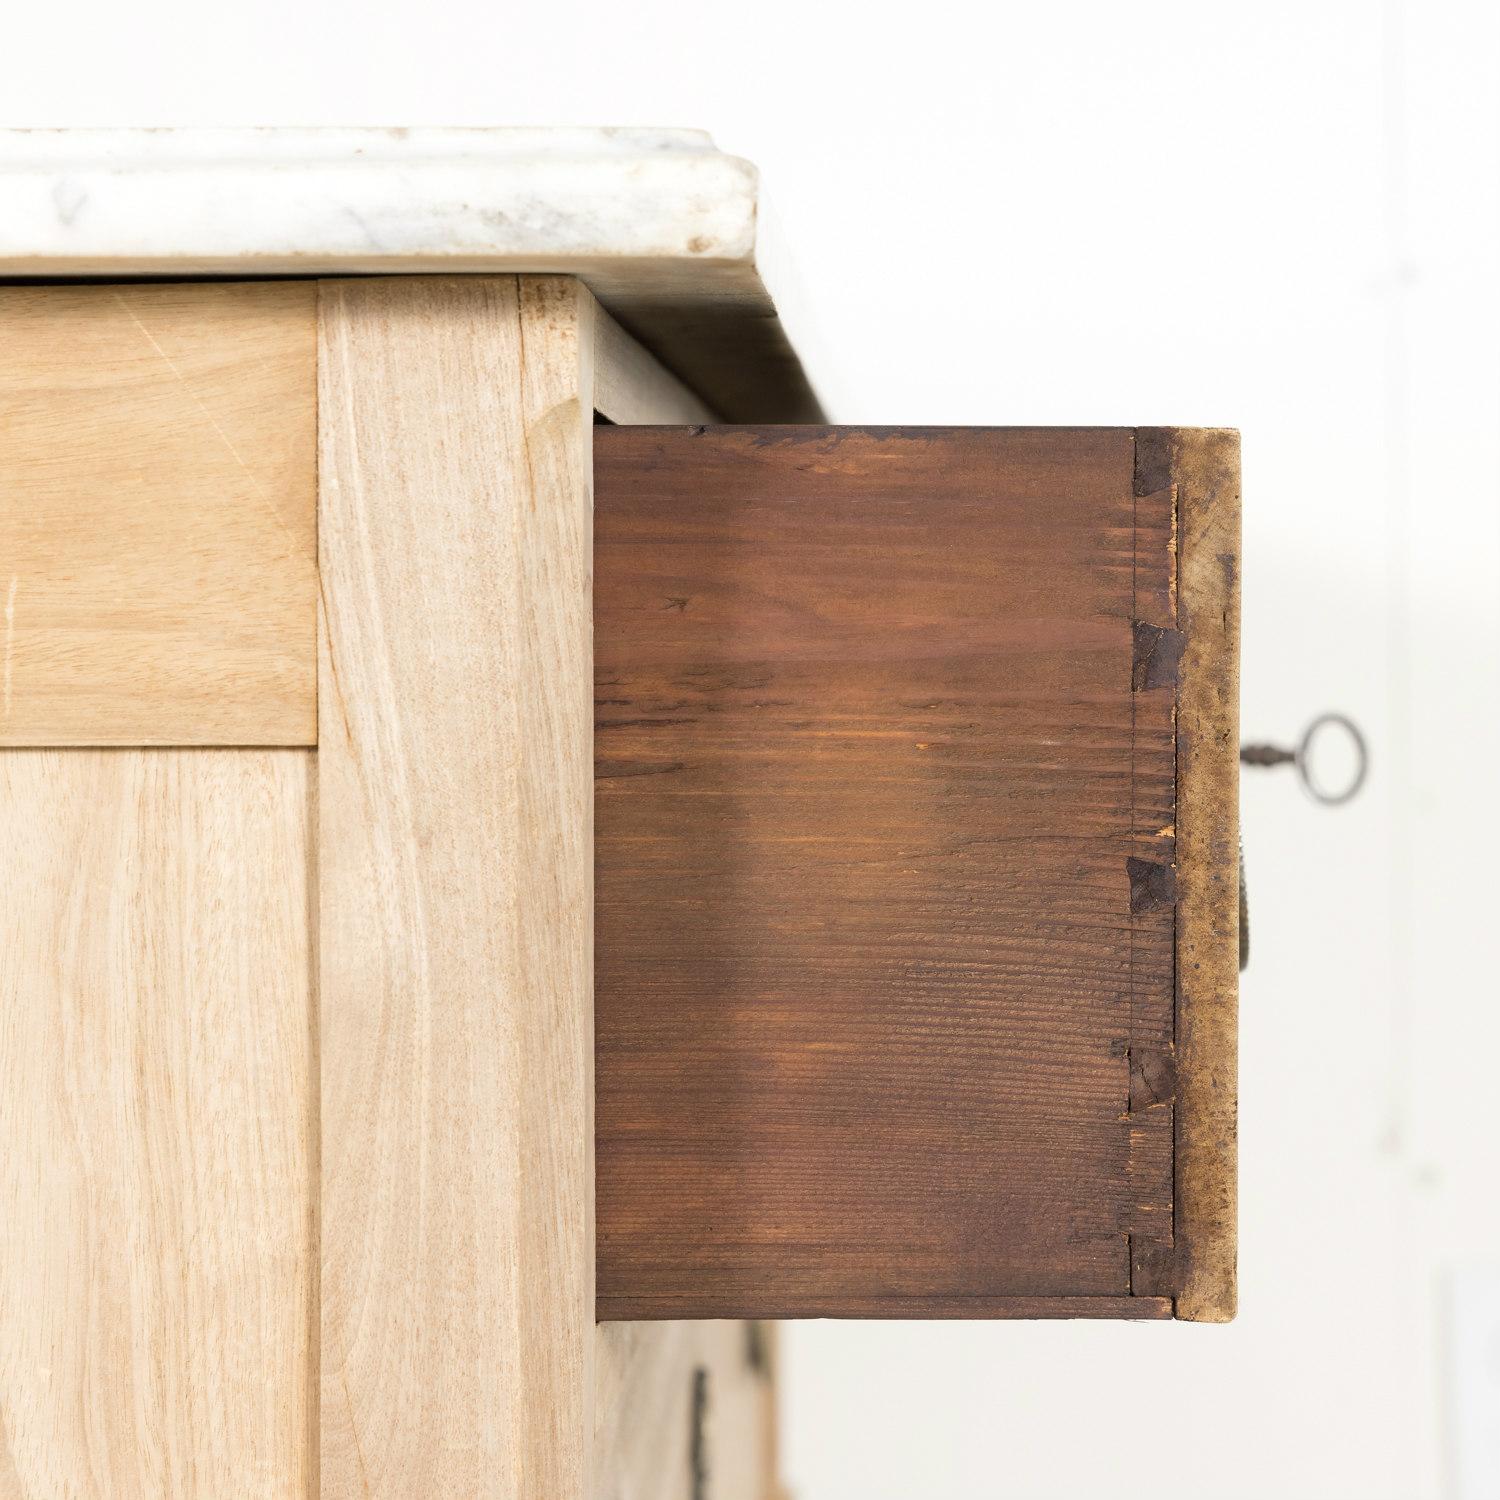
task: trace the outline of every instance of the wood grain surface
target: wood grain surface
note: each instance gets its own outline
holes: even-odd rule
[[[1239,839],[1240,438],[1234,430],[1152,429],[1141,432],[1139,474],[1152,474],[1139,488],[1169,482],[1176,496],[1181,549],[1180,621],[1184,634],[1178,725],[1178,842],[1177,999],[1178,1115],[1176,1141],[1176,1248],[1171,1275],[1178,1317],[1193,1321],[1228,1322],[1235,1315],[1237,1299],[1237,1171]]]
[[[19,1500],[311,1500],[316,1491],[314,1173],[307,752],[299,751],[0,751],[0,1291],[0,1497]]]
[[[324,611],[319,759],[322,1117],[322,1497],[583,1500],[592,1481],[589,1447],[594,1275],[589,1175],[591,1142],[590,380],[581,288],[564,278],[468,277],[323,282],[320,301],[320,545]]]
[[[1136,495],[1134,430],[719,428],[602,428],[596,435],[596,976],[598,1292],[601,1317],[1110,1314],[1134,1297],[1135,1245],[1172,1245],[1175,585],[1172,492]],[[1154,1285],[1139,1312],[1158,1317],[1171,1306]]]
[[[0,745],[309,745],[315,738],[315,287],[307,282],[0,287]]]

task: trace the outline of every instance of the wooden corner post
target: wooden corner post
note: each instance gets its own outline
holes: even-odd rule
[[[591,303],[569,277],[463,276],[327,281],[320,290],[319,1010],[322,1089],[321,1496],[460,1500],[582,1500],[589,1488],[593,1344],[592,1053]]]

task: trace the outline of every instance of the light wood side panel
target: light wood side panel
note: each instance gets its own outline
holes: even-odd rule
[[[307,745],[315,742],[315,285],[308,282],[0,288],[0,745]]]
[[[593,1339],[592,1107],[591,384],[586,292],[565,278],[469,277],[323,282],[320,307],[322,644],[320,778],[321,998],[323,1148],[322,1497],[580,1500],[588,1491]]]
[[[306,751],[15,751],[0,753],[0,1273],[0,1496],[12,1500],[308,1500],[316,1494],[311,1395],[314,1320],[307,757]]]

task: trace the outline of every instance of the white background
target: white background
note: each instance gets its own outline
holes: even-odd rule
[[[0,27],[0,124],[661,124],[702,126],[762,167],[820,329],[812,372],[838,421],[1225,424],[1243,428],[1246,529],[1244,723],[1249,736],[1286,738],[1326,707],[1352,712],[1372,737],[1376,769],[1364,800],[1339,813],[1314,809],[1279,772],[1246,778],[1244,811],[1256,953],[1242,993],[1242,1315],[1235,1326],[804,1324],[787,1330],[786,1466],[800,1500],[973,1500],[1173,1492],[1202,1499],[1500,1497],[1500,994],[1495,963],[1500,802],[1500,24],[1494,5],[1442,0],[952,5],[675,4],[660,0],[364,0],[358,4],[183,0],[7,4]]]

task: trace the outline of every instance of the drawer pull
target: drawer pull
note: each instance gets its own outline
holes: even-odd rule
[[[1242,764],[1257,768],[1272,768],[1289,764],[1295,766],[1300,783],[1312,799],[1326,806],[1346,805],[1360,792],[1368,776],[1369,756],[1365,736],[1352,719],[1342,713],[1330,712],[1318,716],[1308,725],[1295,749],[1264,743],[1254,743],[1241,746],[1240,759]],[[1315,769],[1315,749],[1320,740],[1326,740],[1329,730],[1342,732],[1353,752],[1352,768],[1342,786],[1330,786],[1320,779]]]

